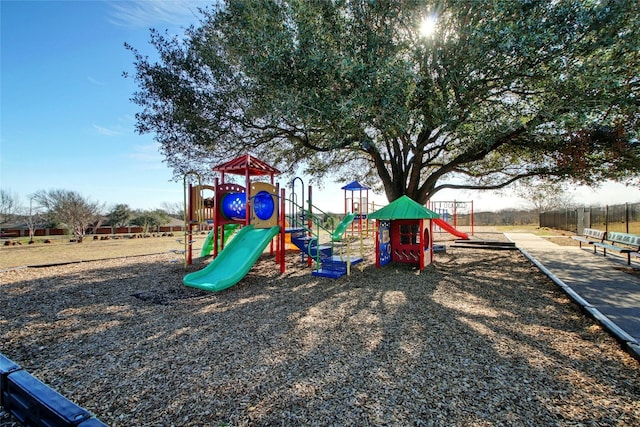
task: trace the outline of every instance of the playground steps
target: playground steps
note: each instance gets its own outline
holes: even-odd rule
[[[465,248],[480,249],[503,250],[518,250],[514,242],[509,242],[489,240],[470,240],[458,239],[450,246],[454,248]]]
[[[301,253],[314,257],[318,256],[318,250],[321,257],[328,257],[332,255],[332,249],[330,245],[318,245],[318,238],[304,235],[303,236],[291,234],[291,242],[303,252]]]
[[[293,235],[300,235],[300,234],[305,232],[306,230],[305,228],[301,227],[286,227],[285,230],[285,232]]]
[[[433,244],[433,252],[436,253],[446,253],[446,245],[442,244]]]
[[[309,256],[312,258],[320,258],[320,267],[312,271],[312,275],[318,277],[338,278],[347,274],[347,264],[346,260],[338,255],[333,255],[333,249],[331,245],[319,245],[317,237],[307,236],[303,229],[296,229],[291,235],[291,243],[300,249],[303,256]],[[362,257],[352,256],[350,260],[352,266],[363,261]]]
[[[321,277],[338,278],[347,274],[347,261],[336,255],[321,260],[321,268],[313,271],[311,276]],[[352,256],[350,260],[352,266],[357,264],[363,261],[362,257]]]

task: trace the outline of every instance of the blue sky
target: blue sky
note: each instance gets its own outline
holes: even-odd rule
[[[35,191],[61,188],[76,191],[90,199],[108,204],[125,203],[134,208],[149,209],[159,207],[164,202],[181,202],[183,184],[170,182],[172,173],[164,164],[151,135],[139,136],[134,130],[137,106],[129,100],[136,89],[135,82],[122,76],[123,71],[133,71],[133,54],[124,48],[125,41],[151,55],[153,51],[149,44],[149,28],[167,29],[178,35],[195,19],[194,12],[202,2],[64,1],[2,1],[0,5],[1,27],[1,123],[0,178],[2,188],[17,194],[25,201]]]
[[[120,202],[139,209],[157,209],[165,202],[175,203],[183,200],[182,183],[171,182],[172,173],[165,165],[152,136],[135,134],[135,114],[140,108],[129,101],[136,88],[135,82],[122,76],[124,71],[133,72],[133,55],[123,47],[126,42],[152,57],[154,52],[149,43],[149,27],[179,35],[186,27],[197,21],[197,8],[211,2],[195,1],[12,1],[0,0],[1,31],[0,94],[0,187],[21,196],[23,204],[28,204],[30,195],[39,190],[60,189],[73,190],[94,201],[102,202],[108,207]],[[640,189],[610,184],[597,191],[581,187],[574,192],[574,201],[587,204],[640,202]],[[495,210],[507,207],[528,207],[524,201],[492,193],[444,192],[435,196],[437,200],[474,200],[476,210]],[[341,183],[327,182],[322,190],[314,189],[314,203],[326,210],[341,211],[343,206],[336,206],[336,194],[342,201]],[[376,200],[382,204],[386,199],[380,195]]]

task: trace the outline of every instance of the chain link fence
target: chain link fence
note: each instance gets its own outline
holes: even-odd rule
[[[584,228],[592,228],[607,231],[623,232],[634,234],[640,234],[640,203],[625,203],[625,204],[594,207],[582,207],[574,209],[558,210],[540,213],[539,220],[540,227],[545,227],[575,232],[582,235]]]

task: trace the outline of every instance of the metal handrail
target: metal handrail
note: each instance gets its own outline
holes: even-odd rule
[[[307,256],[314,260],[316,266],[316,270],[320,269],[321,261],[320,240],[321,230],[327,232],[328,235],[332,234],[332,229],[335,228],[334,223],[334,219],[325,212],[315,206],[311,205],[311,208],[318,212],[322,215],[319,215],[297,204],[294,200],[288,199],[292,211],[295,210],[295,212],[291,212],[292,218],[292,223],[291,225],[297,228],[301,228],[313,238],[315,238],[317,243],[316,248],[316,254],[312,256],[312,238],[308,243],[306,249]],[[331,229],[326,228],[320,216],[328,216]],[[302,212],[303,218],[299,223],[297,216],[297,212]],[[310,219],[312,223],[312,227],[307,226],[304,219]],[[334,249],[334,242],[330,240],[332,254]]]

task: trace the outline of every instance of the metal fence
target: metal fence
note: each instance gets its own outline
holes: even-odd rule
[[[560,210],[541,213],[539,221],[541,227],[545,227],[565,230],[574,232],[577,234],[582,234],[584,228],[593,228],[608,231],[622,232],[636,234],[640,234],[640,203],[626,203],[618,205],[611,205],[596,207],[582,207],[574,209]]]

